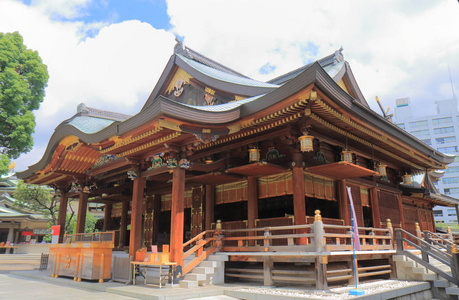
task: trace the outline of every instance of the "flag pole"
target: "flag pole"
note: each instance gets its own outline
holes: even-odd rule
[[[355,288],[350,290],[348,294],[357,296],[366,294],[364,290],[358,288],[357,266],[356,255],[355,250],[356,252],[356,245],[360,251],[360,242],[358,236],[358,229],[357,222],[355,216],[355,211],[353,203],[353,200],[350,187],[347,187],[348,196],[350,204],[351,226],[351,236],[352,244],[353,258],[354,272],[354,276]]]

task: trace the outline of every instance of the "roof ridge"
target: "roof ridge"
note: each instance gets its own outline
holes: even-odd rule
[[[205,65],[212,68],[219,70],[226,73],[242,77],[251,79],[251,78],[238,72],[231,69],[211,59],[184,45],[183,42],[176,38],[177,43],[174,47],[174,53],[179,54],[185,57]]]
[[[77,114],[90,116],[91,117],[95,117],[107,119],[117,121],[123,121],[131,117],[131,115],[130,115],[104,110],[88,107],[84,103],[80,103],[77,107]]]

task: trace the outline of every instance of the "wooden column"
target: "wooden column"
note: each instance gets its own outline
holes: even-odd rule
[[[380,210],[379,203],[379,197],[378,188],[374,187],[375,188],[371,188],[371,193],[370,197],[372,213],[373,223],[373,227],[376,228],[381,228]]]
[[[348,200],[347,189],[347,183],[346,179],[343,179],[339,181],[339,202],[340,218],[344,220],[344,224],[348,226],[352,225],[351,224],[350,213],[350,204]]]
[[[247,195],[248,199],[247,206],[248,228],[255,228],[255,221],[258,217],[258,181],[256,177],[252,176],[248,176],[247,179]]]
[[[62,243],[63,241],[63,237],[65,232],[65,228],[66,216],[68,204],[68,199],[67,194],[61,191],[60,196],[60,201],[57,225],[60,225],[59,241],[57,242]]]
[[[292,168],[293,199],[295,225],[302,225],[306,224],[306,215],[305,194],[304,173],[303,168],[302,153],[298,152],[293,154],[293,161],[294,165]],[[299,238],[296,242],[301,245],[308,243],[306,238]],[[296,233],[305,233],[305,230],[300,230]]]
[[[88,194],[86,193],[80,192],[79,199],[79,203],[77,217],[76,233],[84,233],[85,227],[85,222],[87,210]]]
[[[112,210],[112,204],[110,204],[106,203],[104,209],[104,219],[103,228],[103,232],[110,230],[110,226]]]
[[[132,206],[131,217],[131,226],[130,235],[129,252],[129,256],[134,257],[137,250],[141,248],[142,226],[143,200],[144,195],[145,179],[140,177],[135,178],[133,184]]]
[[[153,206],[153,225],[152,240],[154,244],[158,244],[159,224],[159,220],[161,208],[161,195],[157,194],[154,195]]]
[[[172,186],[171,221],[170,246],[170,260],[177,263],[178,265],[183,266],[183,241],[184,219],[184,203],[185,181],[185,170],[177,167],[173,172]]]
[[[215,194],[215,187],[209,184],[205,186],[205,230],[210,230],[211,228],[211,223],[214,222],[214,214]]]
[[[405,229],[405,223],[403,207],[402,199],[401,194],[397,194],[398,205],[400,213],[400,217],[401,223],[400,225],[402,229]]]
[[[128,201],[123,201],[122,204],[121,217],[120,226],[119,245],[118,243],[119,248],[122,248],[126,246],[127,228],[127,221],[128,213],[130,202]]]

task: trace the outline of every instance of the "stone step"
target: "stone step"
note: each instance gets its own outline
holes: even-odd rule
[[[407,261],[404,261],[400,262],[403,267],[415,267],[415,262],[411,260]]]
[[[204,261],[199,264],[199,267],[213,268],[220,267],[222,263],[223,262],[217,261]]]
[[[443,288],[450,287],[450,283],[447,280],[443,279],[436,279],[438,280],[434,280],[433,283],[434,287],[441,287]]]
[[[182,288],[185,288],[198,287],[198,282],[194,281],[186,280],[182,280],[179,282],[179,286]]]
[[[205,281],[207,278],[206,274],[189,273],[185,275],[184,280],[194,281],[198,282],[201,281]]]
[[[393,261],[397,262],[401,262],[406,261],[406,259],[405,255],[393,255],[392,257]]]
[[[445,289],[446,293],[450,295],[454,295],[459,296],[459,287],[455,286],[457,287],[448,287]]]
[[[425,281],[433,281],[437,280],[438,277],[437,276],[435,273],[428,273],[426,274],[421,274],[422,280]]]
[[[424,267],[412,267],[412,272],[416,274],[425,274],[426,272],[426,268]]]
[[[193,273],[202,274],[209,274],[214,272],[214,268],[202,267],[196,267],[193,269]]]
[[[229,256],[225,254],[221,254],[219,253],[217,254],[213,254],[208,257],[208,260],[211,261],[227,261],[229,260]]]

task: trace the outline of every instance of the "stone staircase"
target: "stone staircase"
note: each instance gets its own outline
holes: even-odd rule
[[[224,265],[225,261],[228,261],[228,255],[222,254],[213,254],[208,257],[205,261],[203,261],[189,273],[185,275],[184,279],[179,282],[179,286],[183,288],[187,288],[201,286],[209,284],[215,284],[224,283]]]
[[[397,278],[403,280],[426,281],[431,282],[432,290],[435,296],[440,299],[459,299],[459,287],[449,282],[445,279],[421,265],[410,259],[404,255],[398,255],[393,255],[393,260],[396,264]],[[451,271],[450,267],[435,259],[430,258],[429,263],[451,276]]]

